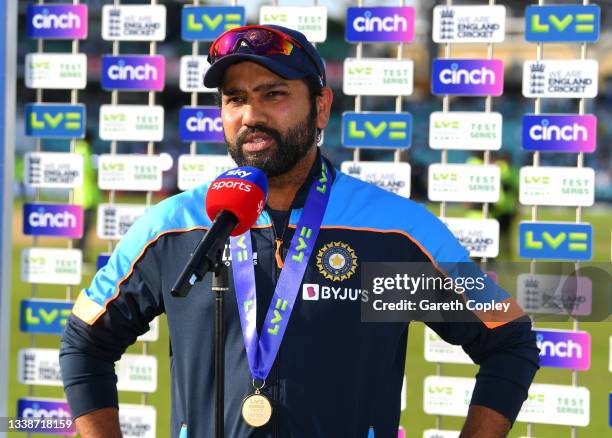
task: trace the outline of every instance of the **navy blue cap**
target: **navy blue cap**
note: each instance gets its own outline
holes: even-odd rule
[[[291,80],[302,79],[308,76],[318,78],[321,85],[326,86],[326,78],[324,62],[317,50],[301,32],[278,25],[262,25],[258,27],[265,27],[277,30],[289,36],[300,44],[302,48],[295,46],[290,55],[284,55],[280,54],[264,56],[255,54],[247,45],[241,46],[236,53],[224,56],[213,63],[204,76],[204,87],[213,88],[221,86],[225,71],[229,66],[242,61],[250,61],[260,64],[283,78]]]

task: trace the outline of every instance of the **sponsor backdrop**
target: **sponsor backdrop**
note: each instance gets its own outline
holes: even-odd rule
[[[501,96],[504,90],[504,62],[493,57],[494,44],[504,42],[505,36],[506,8],[493,1],[486,5],[454,6],[452,2],[434,7],[432,21],[432,40],[439,45],[442,56],[432,60],[431,93],[441,97],[441,111],[432,112],[429,119],[429,147],[440,152],[440,162],[430,164],[428,171],[428,199],[440,203],[439,217],[474,259],[480,257],[484,271],[488,259],[497,257],[499,253],[500,225],[497,219],[489,217],[489,204],[499,202],[501,187],[501,173],[499,165],[491,159],[490,152],[503,148],[502,139],[503,117],[493,110],[493,96]],[[436,376],[428,376],[424,382],[423,408],[426,413],[435,416],[435,430],[424,431],[424,437],[458,436],[458,431],[442,430],[442,415],[465,415],[471,396],[472,381],[457,377],[442,377],[442,363],[469,364],[473,363],[462,349],[445,343],[433,331],[425,329],[425,360],[437,363]],[[480,56],[477,60],[452,57],[452,48],[469,42],[485,47],[486,57]],[[484,111],[472,112],[452,110],[451,101],[452,96],[464,96],[468,99],[480,101]],[[470,217],[448,217],[447,203],[469,203],[473,205]],[[450,163],[448,150],[471,150],[477,159],[469,163]]]
[[[156,54],[156,42],[165,40],[166,7],[157,5],[105,5],[101,12],[101,36],[88,33],[88,5],[74,2],[70,4],[29,4],[26,13],[26,34],[37,41],[37,51],[25,55],[24,86],[36,90],[36,101],[25,105],[25,133],[35,139],[35,149],[24,157],[24,185],[33,190],[34,197],[23,204],[23,234],[32,237],[32,246],[23,249],[19,260],[22,283],[31,284],[30,297],[19,302],[19,327],[22,332],[30,334],[31,344],[19,349],[16,373],[19,383],[30,386],[28,394],[33,395],[40,386],[61,386],[57,341],[51,344],[56,348],[36,348],[38,336],[59,338],[68,320],[77,291],[75,287],[82,284],[84,265],[83,243],[76,240],[84,238],[85,225],[93,205],[83,204],[91,177],[86,170],[92,166],[92,157],[86,143],[79,143],[87,131],[86,116],[88,109],[99,114],[98,137],[109,142],[109,153],[98,156],[98,187],[108,192],[108,202],[98,206],[98,237],[108,240],[108,254],[134,221],[142,215],[151,202],[153,193],[162,188],[162,174],[169,166],[155,151],[155,143],[164,138],[164,107],[155,104],[156,92],[164,91],[166,66],[164,56]],[[148,404],[148,395],[158,390],[157,357],[148,354],[148,343],[158,341],[157,319],[148,333],[137,339],[142,345],[142,354],[125,354],[116,365],[119,391],[139,393],[140,405],[120,404],[120,421],[124,437],[156,437],[156,408]],[[112,41],[112,52],[100,57],[100,88],[108,92],[108,104],[88,108],[79,101],[78,91],[88,87],[87,56],[79,51],[79,41],[86,38]],[[41,397],[19,398],[12,414],[18,416],[66,419],[71,417],[70,409],[64,400]],[[147,154],[118,154],[118,142],[147,141]],[[138,204],[120,204],[115,202],[117,189],[144,193],[143,203]],[[44,50],[48,39],[68,41],[69,51],[48,53]],[[60,90],[64,98],[45,103],[44,98],[46,89]],[[65,150],[46,147],[50,139],[63,139]],[[44,432],[68,436],[76,435],[73,427]],[[148,54],[138,54],[129,44],[148,44]],[[132,93],[132,104],[120,104],[120,93]],[[100,253],[97,268],[102,268],[108,257]],[[54,296],[48,290],[58,291],[57,285],[63,287],[66,292]],[[41,202],[55,188],[53,202]]]
[[[531,207],[531,219],[519,224],[519,256],[532,261],[530,272],[518,280],[529,287],[535,282],[556,281],[550,278],[539,278],[537,261],[563,260],[574,261],[577,269],[580,261],[592,260],[593,231],[591,225],[582,221],[583,209],[594,204],[595,171],[584,166],[584,154],[594,152],[597,146],[596,130],[597,122],[595,115],[585,114],[585,101],[598,95],[598,61],[587,58],[587,43],[593,43],[599,39],[600,15],[599,5],[543,5],[527,6],[525,13],[525,40],[536,45],[536,59],[525,61],[523,68],[522,92],[524,97],[534,99],[534,113],[523,115],[522,148],[532,155],[532,165],[520,169],[519,202]],[[592,399],[588,388],[578,386],[579,373],[590,369],[591,339],[590,334],[579,330],[578,320],[574,319],[572,331],[554,331],[538,328],[536,337],[540,350],[541,366],[571,370],[571,386],[550,385],[540,384],[530,390],[529,397],[519,417],[519,421],[552,423],[570,426],[572,436],[576,436],[577,428],[590,424],[590,406],[600,402]],[[575,223],[539,222],[540,206],[575,207]],[[545,43],[559,43],[578,46],[579,59],[566,60],[544,59]],[[569,99],[577,99],[578,114],[542,114],[545,99]],[[573,154],[568,160],[576,163],[575,167],[549,167],[539,165],[543,153]]]
[[[36,99],[23,107],[25,134],[35,140],[35,149],[25,155],[23,181],[34,195],[23,204],[23,234],[33,239],[17,258],[21,281],[31,285],[29,297],[19,302],[19,329],[30,336],[30,345],[19,345],[15,379],[30,388],[9,410],[10,416],[70,418],[66,400],[33,396],[39,386],[61,387],[57,348],[39,348],[38,337],[59,339],[86,270],[102,269],[118,241],[153,202],[154,193],[162,190],[164,174],[176,165],[177,187],[186,191],[235,166],[228,154],[198,154],[198,146],[224,142],[219,106],[202,105],[216,90],[204,88],[202,78],[208,66],[206,55],[210,42],[225,31],[247,24],[246,6],[185,4],[181,9],[180,23],[168,23],[166,5],[150,4],[107,4],[94,16],[102,22],[91,33],[88,5],[78,3],[28,4],[25,27],[27,36],[36,40],[36,49],[23,55],[24,86],[35,91]],[[413,115],[403,109],[403,99],[414,94],[415,60],[405,58],[405,47],[414,42],[419,20],[431,23],[431,39],[440,54],[430,63],[430,95],[439,96],[440,106],[429,115],[428,145],[441,158],[427,169],[427,197],[439,206],[438,216],[481,266],[500,255],[500,234],[510,231],[488,212],[500,200],[504,180],[503,163],[492,160],[491,152],[503,150],[503,115],[495,111],[493,97],[504,94],[504,60],[494,58],[494,45],[504,42],[506,31],[506,6],[494,4],[453,5],[451,0],[432,8],[433,16],[417,16],[420,10],[401,1],[398,6],[364,6],[362,1],[346,9],[344,38],[355,50],[342,64],[342,90],[354,103],[342,113],[340,143],[352,152],[352,160],[340,164],[343,172],[409,199],[411,195],[411,166],[406,159],[413,143]],[[587,57],[587,44],[599,40],[601,10],[596,5],[529,5],[524,12],[525,39],[536,55],[522,66],[522,92],[525,99],[533,99],[534,113],[524,114],[519,138],[526,154],[532,154],[532,165],[521,168],[517,202],[531,209],[531,220],[519,224],[518,255],[531,262],[532,270],[517,279],[518,301],[529,314],[544,313],[551,302],[531,298],[531,291],[553,289],[563,278],[537,272],[537,262],[549,260],[587,261],[593,259],[593,228],[582,220],[583,209],[595,204],[595,170],[584,166],[584,154],[597,150],[597,118],[585,112],[585,101],[598,95],[598,62]],[[526,424],[529,437],[534,423],[576,428],[590,424],[590,389],[578,385],[578,375],[591,367],[591,335],[574,323],[571,331],[536,328],[542,366],[572,373],[572,385],[541,383],[534,385],[517,421]],[[442,428],[442,416],[466,416],[474,379],[442,375],[442,364],[453,364],[453,369],[473,363],[461,348],[442,341],[432,330],[424,330],[424,360],[436,364],[436,373],[419,382],[406,376],[402,393],[402,424],[397,437],[411,436],[409,418],[422,408],[406,405],[406,391],[413,392],[423,385],[423,412],[435,417],[422,437],[457,437],[459,431]],[[121,428],[125,437],[151,437],[168,435],[157,424],[160,415],[148,397],[159,389],[165,399],[170,382],[157,382],[168,370],[158,368],[158,355],[150,354],[159,336],[158,319],[117,365]],[[86,169],[91,165],[91,155],[76,152],[87,131],[87,112],[98,115],[97,135],[109,148],[97,157],[97,187],[105,192],[105,201],[96,207],[96,235],[107,242],[106,249],[89,268],[75,239],[86,237],[87,206],[79,204],[77,194],[87,183]],[[260,6],[256,21],[300,29],[314,44],[327,41],[328,8],[318,5],[284,6],[276,4]],[[88,85],[88,58],[78,50],[80,39],[109,41],[110,52],[100,54],[100,85]],[[182,44],[192,52],[171,66],[156,45],[166,39],[166,29],[179,26]],[[171,120],[156,95],[171,86],[178,87],[187,103]],[[156,152],[170,126],[178,131],[183,150],[176,162]],[[544,58],[546,43],[560,43],[580,47],[580,57],[572,61]],[[577,99],[578,114],[548,114],[541,111],[544,99]],[[540,222],[541,206],[575,208],[575,222]],[[573,314],[587,316],[592,310],[592,286],[588,278],[577,278],[581,295]],[[577,166],[540,166],[540,154],[569,154]],[[79,90],[95,86],[108,93],[104,103],[79,103]],[[451,109],[454,96],[480,103],[482,111]],[[467,43],[478,45],[473,58],[453,55],[453,49]],[[451,163],[450,150],[468,151],[478,159]],[[119,153],[134,142],[146,143],[146,154]],[[141,202],[124,203],[118,201],[118,191],[134,192]],[[449,204],[471,206],[469,213],[453,218]],[[47,50],[49,40],[67,42],[65,51]],[[62,93],[64,99],[44,100],[46,89]],[[167,84],[168,71],[178,68],[178,84]],[[381,111],[382,104],[366,108],[366,104],[385,101],[394,111]],[[47,147],[52,140],[65,142],[64,150]],[[374,150],[383,161],[363,160]],[[326,292],[312,289],[303,299]],[[53,189],[53,202],[42,200]],[[73,428],[57,435],[75,435]],[[612,428],[612,398],[610,394],[610,424]]]

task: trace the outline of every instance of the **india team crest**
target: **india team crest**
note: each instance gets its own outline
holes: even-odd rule
[[[320,273],[326,278],[333,281],[342,281],[350,278],[355,273],[357,266],[357,257],[354,250],[347,244],[337,241],[325,244],[319,251],[317,255],[317,259],[316,263]]]

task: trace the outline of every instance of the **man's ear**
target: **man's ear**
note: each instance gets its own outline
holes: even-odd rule
[[[317,96],[316,100],[317,110],[316,125],[318,129],[323,129],[327,126],[330,116],[331,108],[333,100],[333,91],[328,87],[323,87],[321,90],[321,95]]]

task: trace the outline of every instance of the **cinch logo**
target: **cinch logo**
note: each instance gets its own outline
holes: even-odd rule
[[[72,310],[73,303],[69,302],[48,300],[36,300],[23,300],[21,303],[21,309],[20,328],[22,332],[45,334],[54,334],[58,335],[62,334]]]
[[[436,59],[433,62],[432,85],[432,93],[438,95],[492,95],[497,96],[502,94],[503,90],[503,62],[500,60]]]
[[[537,345],[540,350],[540,366],[580,370],[584,371],[590,369],[590,334],[583,332],[536,330],[536,339]]]
[[[525,17],[526,40],[532,42],[594,42],[598,40],[600,31],[600,7],[596,5],[551,5],[547,6],[527,6]]]
[[[393,148],[409,148],[411,144],[411,132],[412,122],[410,113],[374,112],[360,113],[350,112],[343,113],[342,140],[342,145],[349,147],[370,147]]]
[[[476,85],[492,85],[495,81],[495,76],[493,71],[484,67],[475,70],[459,69],[459,65],[457,63],[453,63],[450,68],[444,69],[441,72],[439,77],[441,82],[444,84],[453,84],[457,85],[461,84]]]
[[[165,57],[157,55],[149,56],[133,55],[135,56],[102,56],[102,88],[107,89],[157,91],[163,90],[165,79]]]
[[[74,205],[46,204],[30,204],[26,203],[24,206],[24,219],[23,226],[24,234],[28,235],[79,238],[82,236],[83,228],[83,220],[82,207]]]
[[[32,38],[78,39],[84,39],[87,35],[87,28],[88,10],[86,5],[29,5],[27,11],[27,35]]]
[[[50,400],[30,398],[20,398],[17,403],[17,417],[51,419],[66,419],[73,418],[68,403],[61,401]],[[74,427],[71,427],[72,432],[65,432],[64,435],[74,435]]]
[[[51,29],[55,28],[64,29],[81,28],[81,21],[79,16],[71,12],[63,14],[51,14],[48,8],[44,8],[42,12],[33,16],[32,21],[32,25],[37,29]]]
[[[49,104],[27,104],[25,109],[26,129],[26,135],[38,137],[69,138],[82,138],[85,133],[85,106],[81,104],[75,105]]]
[[[374,7],[370,8],[356,7],[352,7],[347,10],[346,40],[350,42],[372,42],[376,41],[397,42],[411,42],[414,38],[415,9],[411,7]]]
[[[152,65],[147,63],[139,66],[125,65],[125,60],[121,60],[115,65],[111,66],[108,70],[108,75],[110,79],[117,80],[128,80],[132,81],[139,80],[156,80],[158,75],[156,69]]]
[[[596,145],[596,126],[597,120],[595,116],[591,115],[525,115],[523,118],[523,148],[527,150],[553,151],[566,152],[594,152]]]
[[[210,107],[183,107],[180,111],[180,136],[182,141],[197,141],[220,142],[224,142],[223,127],[219,107]]]
[[[383,18],[377,17],[373,17],[371,11],[366,11],[361,17],[357,17],[353,22],[353,29],[357,32],[370,32],[374,31],[379,32],[406,32],[408,28],[407,20],[403,17],[397,14]]]
[[[182,10],[182,39],[189,41],[197,40],[202,41],[213,41],[222,33],[228,30],[246,25],[245,8],[240,6],[232,7],[200,6],[185,6]]]
[[[520,257],[530,259],[575,260],[590,260],[592,255],[592,225],[586,224],[521,222],[519,229],[519,253]]]

